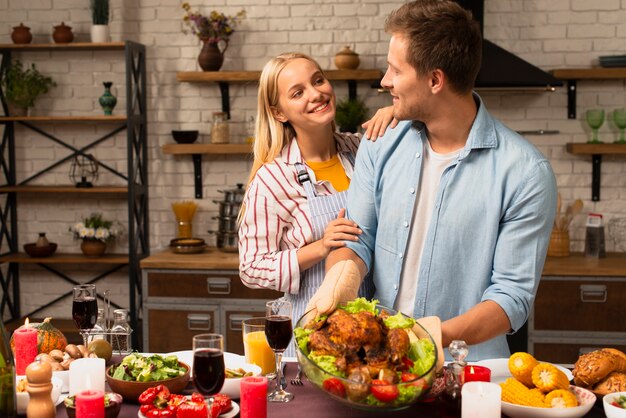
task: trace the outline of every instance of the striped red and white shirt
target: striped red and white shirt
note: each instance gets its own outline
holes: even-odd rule
[[[258,171],[249,186],[244,199],[245,210],[239,230],[239,274],[244,285],[251,288],[267,288],[294,294],[299,292],[301,274],[296,255],[297,250],[313,241],[313,232],[308,202],[304,188],[297,180],[296,162],[304,164],[296,138],[283,148],[280,155],[272,162],[263,165]],[[347,154],[355,155],[360,141],[360,135],[346,134],[334,134],[339,157],[347,176],[351,179],[353,169],[348,159]],[[337,192],[328,181],[316,182],[314,172],[307,167],[317,195],[329,195]]]

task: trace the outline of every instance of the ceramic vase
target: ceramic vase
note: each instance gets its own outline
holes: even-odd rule
[[[105,115],[112,115],[112,112],[115,107],[117,103],[117,99],[111,92],[111,87],[113,83],[111,82],[103,82],[105,89],[104,93],[99,97],[99,103],[103,110]]]
[[[11,38],[14,44],[27,44],[31,43],[33,37],[30,31],[30,28],[26,26],[21,22],[20,25],[12,28],[14,29],[11,34]]]
[[[335,64],[338,69],[345,70],[350,70],[358,68],[360,63],[360,59],[358,54],[351,50],[349,46],[344,46],[335,56]]]
[[[28,108],[26,107],[21,106],[12,102],[8,102],[7,104],[8,110],[8,115],[10,116],[19,117],[23,117],[28,116]]]
[[[90,30],[91,40],[92,43],[105,43],[110,42],[110,33],[108,25],[96,25],[92,25]]]
[[[81,250],[83,254],[87,257],[99,257],[105,254],[107,243],[96,239],[83,239],[81,243]]]
[[[216,71],[220,69],[223,63],[224,57],[224,53],[228,47],[228,43],[226,40],[224,48],[221,51],[217,42],[209,42],[203,39],[203,46],[198,58],[199,65],[203,71]]]
[[[65,25],[63,21],[61,24],[62,25],[54,26],[54,31],[52,35],[53,39],[55,43],[70,43],[73,41],[74,37],[71,26]]]

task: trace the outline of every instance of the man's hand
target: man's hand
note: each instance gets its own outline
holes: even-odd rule
[[[340,304],[354,299],[357,297],[362,278],[361,273],[355,262],[351,260],[343,260],[335,264],[326,274],[323,283],[311,299],[307,307],[306,311],[314,310],[313,317],[323,314],[331,312]]]

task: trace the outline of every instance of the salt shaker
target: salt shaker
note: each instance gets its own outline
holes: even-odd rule
[[[26,414],[28,418],[56,418],[56,408],[51,397],[52,385],[51,381],[52,375],[52,369],[49,363],[36,361],[27,366],[25,371],[28,383],[27,389],[30,399],[27,407]]]
[[[467,357],[469,351],[466,343],[462,340],[453,340],[449,345],[448,350],[454,361],[449,363],[445,372],[445,389],[444,393],[446,397],[453,415],[460,415],[461,409],[461,392],[464,374],[462,374],[467,363],[463,360]]]
[[[131,338],[130,338],[132,331],[127,321],[127,311],[124,309],[116,309],[114,312],[114,324],[111,329],[112,339],[112,348],[114,352],[121,354],[127,354],[131,352]]]

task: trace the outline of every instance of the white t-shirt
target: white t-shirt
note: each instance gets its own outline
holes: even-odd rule
[[[415,301],[419,277],[419,270],[424,242],[430,222],[433,208],[443,171],[460,154],[460,149],[446,154],[437,153],[432,150],[429,141],[425,141],[423,152],[422,170],[411,226],[405,257],[405,263],[401,274],[400,287],[394,308],[412,317]]]

